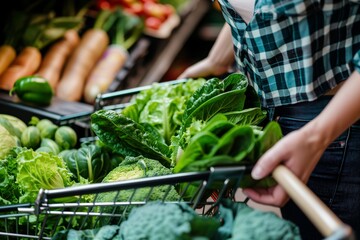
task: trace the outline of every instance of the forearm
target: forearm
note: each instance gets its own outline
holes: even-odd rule
[[[352,124],[357,121],[360,117],[360,96],[359,92],[360,88],[360,72],[354,71],[352,75],[347,79],[343,85],[320,115],[308,124],[305,128],[309,134],[309,135],[315,137],[314,141],[318,140],[324,147],[328,146],[332,141],[344,131]]]
[[[198,77],[219,76],[228,72],[230,69],[234,61],[234,52],[230,27],[226,24],[225,24],[216,40],[207,57],[195,64],[186,69],[183,73],[178,76],[178,78],[193,78]]]
[[[232,41],[231,30],[229,25],[225,23],[224,26],[221,31],[214,44],[209,53],[208,57],[214,64],[228,67],[232,65],[234,61],[234,50]]]

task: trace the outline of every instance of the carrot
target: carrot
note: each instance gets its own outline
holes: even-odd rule
[[[0,75],[8,68],[15,58],[16,56],[16,52],[14,48],[12,46],[8,45],[4,45],[0,46]]]
[[[97,95],[103,93],[107,90],[119,71],[124,65],[128,58],[128,50],[139,38],[143,32],[144,26],[141,18],[131,14],[126,14],[122,9],[117,9],[112,12],[103,11],[103,21],[98,21],[99,25],[102,24],[103,29],[106,29],[110,36],[111,44],[107,49],[100,61],[96,65],[90,74],[87,80],[84,91],[84,100],[89,103],[94,103],[95,99]]]
[[[67,31],[62,39],[52,45],[46,53],[38,71],[36,74],[46,79],[47,79],[53,90],[55,92],[56,87],[60,78],[61,73],[65,65],[66,61],[79,42],[80,38],[77,31],[73,29]]]
[[[93,28],[86,31],[82,37],[79,43],[72,54],[71,54],[69,59],[65,66],[64,72],[61,77],[56,90],[56,95],[61,99],[69,101],[77,101],[81,100],[86,79],[89,74],[91,70],[102,55],[109,43],[109,38],[106,32],[101,29],[97,29]]]
[[[29,46],[22,49],[10,66],[4,71],[0,77],[0,88],[6,90],[10,90],[13,86],[16,80],[20,78],[25,76],[34,74],[40,65],[42,57],[41,53],[39,49],[31,46]]]
[[[126,61],[128,57],[128,53],[125,49],[118,45],[110,45],[104,53],[102,57],[93,69],[88,77],[85,85],[84,94],[84,98],[85,102],[93,104],[97,95],[106,92],[112,82]]]

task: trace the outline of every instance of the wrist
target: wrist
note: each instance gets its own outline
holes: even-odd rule
[[[315,119],[311,121],[307,124],[301,129],[306,136],[306,137],[311,145],[315,146],[321,149],[326,149],[329,144],[333,141],[333,138],[330,130],[326,128],[325,129],[324,124],[323,124],[315,118]]]

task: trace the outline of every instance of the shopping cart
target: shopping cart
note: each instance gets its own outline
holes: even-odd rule
[[[76,186],[63,189],[49,190],[40,190],[36,201],[32,204],[13,205],[0,207],[0,239],[51,239],[55,232],[64,229],[69,229],[76,225],[77,230],[100,227],[104,222],[119,223],[123,220],[132,208],[144,205],[149,201],[149,197],[155,188],[162,187],[166,188],[159,200],[167,203],[186,202],[200,215],[214,216],[220,203],[224,199],[230,199],[234,201],[239,201],[236,197],[236,192],[239,188],[241,178],[251,170],[251,166],[238,166],[234,167],[222,167],[212,168],[208,171],[202,172],[181,173],[163,176],[159,176],[108,183],[101,183]],[[274,171],[273,176],[284,188],[290,196],[298,205],[327,240],[354,239],[352,229],[343,223],[302,183],[287,168],[280,166]],[[167,201],[167,195],[173,187],[181,184],[185,185],[184,191],[191,186],[197,186],[197,190],[191,199],[183,200],[181,191],[178,200]],[[111,201],[99,203],[96,199],[102,194],[111,192],[115,196]],[[134,198],[136,192],[143,188],[149,193],[140,200]],[[130,197],[125,201],[118,201],[118,197],[125,192]],[[76,199],[76,201],[67,202],[68,199]],[[216,197],[210,197],[215,193]]]

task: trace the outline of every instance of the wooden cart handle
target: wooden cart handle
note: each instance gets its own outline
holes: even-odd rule
[[[321,233],[326,237],[331,236],[335,232],[339,231],[340,229],[350,231],[348,236],[352,235],[351,232],[351,228],[345,225],[324,203],[302,182],[286,167],[280,164],[273,172],[272,174],[274,178],[285,190],[290,197],[297,205]]]

